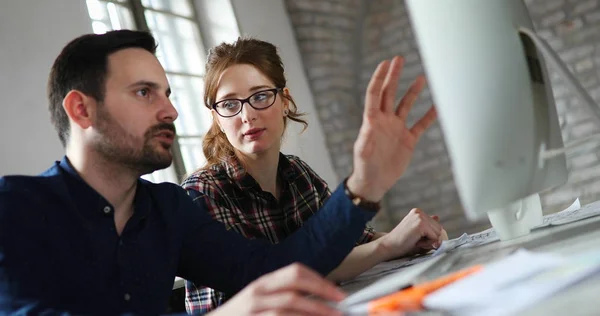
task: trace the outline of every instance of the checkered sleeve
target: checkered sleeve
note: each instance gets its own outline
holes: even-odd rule
[[[363,233],[363,234],[357,242],[357,244],[364,244],[372,241],[374,236],[375,231],[374,228],[367,224]]]
[[[321,208],[324,204],[327,199],[331,196],[331,192],[326,181],[319,176],[309,165],[298,157],[291,155],[286,156],[289,158],[291,163],[296,165],[301,171],[304,176],[307,180],[314,188],[318,194],[318,207]]]
[[[325,180],[320,177],[308,164],[299,158],[295,156],[288,156],[291,160],[299,165],[309,176],[312,183],[319,194],[319,208],[321,208],[326,200],[330,197],[331,193]],[[375,231],[373,227],[367,225],[362,235],[357,242],[357,245],[367,243],[372,241],[374,236]]]
[[[207,313],[217,308],[230,298],[226,294],[190,281],[186,280],[185,285],[185,303],[186,311],[190,314],[202,314]],[[194,175],[186,179],[182,185],[183,189],[197,191],[201,193],[208,208],[207,210],[212,217],[224,223],[230,212],[229,212],[215,202],[215,197],[221,193],[218,185],[219,180],[208,173],[195,173]]]
[[[226,179],[219,175],[216,175],[211,172],[207,171],[206,172],[200,171],[187,178],[181,185],[185,190],[191,190],[199,192],[204,199],[208,212],[211,216],[213,218],[224,224],[228,230],[232,229],[246,237],[247,237],[245,233],[237,229],[237,219],[232,216],[234,206],[230,204],[229,199],[224,197],[232,196],[232,193]],[[220,200],[220,204],[216,202]]]
[[[217,307],[223,304],[226,299],[224,293],[219,292],[207,287],[197,285],[190,281],[185,281],[185,306],[188,314],[202,314],[207,313],[213,310]]]

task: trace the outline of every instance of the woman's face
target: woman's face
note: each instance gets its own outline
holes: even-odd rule
[[[259,155],[268,151],[274,151],[279,152],[281,140],[284,130],[284,118],[287,114],[288,100],[282,97],[282,93],[288,93],[287,89],[282,90],[273,90],[276,88],[273,82],[254,66],[246,64],[237,64],[226,69],[220,76],[216,94],[217,112],[228,115],[232,115],[239,110],[240,102],[234,99],[245,99],[250,97],[250,101],[254,107],[250,106],[248,102],[242,102],[241,111],[232,117],[223,117],[214,112],[219,125],[226,135],[228,140],[235,149],[244,155],[253,156]],[[255,108],[266,107],[262,109]]]

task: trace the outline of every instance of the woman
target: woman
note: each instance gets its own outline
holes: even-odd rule
[[[290,120],[307,126],[297,108],[286,85],[283,64],[274,45],[260,40],[243,38],[232,44],[222,44],[211,50],[207,61],[205,81],[205,104],[212,111],[213,123],[203,141],[203,150],[208,164],[184,180],[183,187],[201,192],[212,216],[226,225],[227,229],[232,229],[248,238],[264,238],[275,244],[287,237],[302,226],[323,204],[330,194],[328,186],[307,164],[297,157],[280,153],[282,138]],[[349,280],[382,261],[437,247],[442,240],[448,238],[435,217],[430,217],[418,209],[413,209],[390,234],[374,232],[372,228],[367,227],[357,246],[339,266],[327,276],[331,281]],[[226,298],[225,294],[187,281],[186,286],[186,308],[188,312],[209,311],[222,304]],[[408,110],[424,86],[424,78],[418,78],[404,98]],[[403,140],[412,153],[420,132]],[[433,107],[422,120],[424,129],[435,119]]]

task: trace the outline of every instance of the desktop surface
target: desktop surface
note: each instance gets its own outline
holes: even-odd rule
[[[529,235],[507,241],[498,241],[489,244],[471,248],[459,248],[447,253],[432,266],[424,270],[416,280],[419,282],[435,279],[443,275],[478,264],[488,264],[504,258],[520,248],[526,249],[534,252],[545,252],[568,256],[596,249],[600,251],[600,216],[590,218],[559,226],[554,226],[533,230]],[[558,315],[567,314],[571,316],[578,315],[600,315],[600,304],[594,303],[600,292],[600,275],[588,279],[542,301],[518,313],[517,315]],[[343,290],[350,294],[355,292],[389,275],[343,285]],[[424,312],[417,315],[444,315],[436,312]]]

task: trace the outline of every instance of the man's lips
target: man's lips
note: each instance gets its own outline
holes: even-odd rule
[[[174,140],[175,136],[175,135],[172,131],[168,130],[162,130],[154,135],[154,137],[162,138],[171,142]]]

